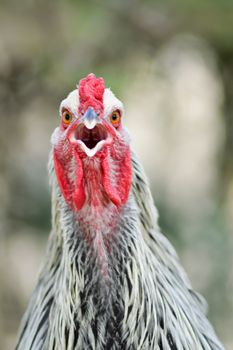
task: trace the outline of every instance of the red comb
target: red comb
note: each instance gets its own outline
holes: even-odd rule
[[[103,96],[105,88],[104,82],[104,78],[96,78],[96,76],[92,73],[80,80],[78,88],[79,94],[80,105],[79,106],[79,113],[85,112],[86,111],[88,107],[93,107],[95,111],[100,113],[101,115],[103,112]]]

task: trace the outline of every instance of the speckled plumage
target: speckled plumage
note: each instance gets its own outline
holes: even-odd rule
[[[105,281],[99,269],[98,258],[94,248],[90,249],[80,233],[78,224],[74,219],[73,214],[62,197],[55,178],[52,159],[50,159],[50,168],[52,191],[52,231],[50,235],[46,257],[40,275],[39,280],[21,325],[17,350],[29,350],[118,349],[137,350],[141,349],[170,350],[218,350],[223,349],[205,315],[205,305],[200,297],[193,291],[170,243],[160,232],[157,223],[157,214],[144,172],[136,156],[132,153],[133,177],[132,189],[127,203],[122,210],[121,216],[116,229],[117,233],[113,239],[111,254],[107,254],[107,267],[109,279]]]
[[[61,119],[60,126],[56,128],[51,138],[52,148],[49,163],[49,169],[52,194],[52,229],[49,239],[46,255],[35,290],[21,324],[16,350],[190,350],[224,350],[205,315],[206,309],[205,302],[192,288],[172,246],[160,231],[157,221],[158,217],[146,177],[138,159],[130,149],[130,138],[121,121],[124,115],[123,105],[109,89],[104,89],[104,81],[91,74],[80,81],[79,87],[62,102],[60,108]],[[118,120],[114,123],[113,116]]]

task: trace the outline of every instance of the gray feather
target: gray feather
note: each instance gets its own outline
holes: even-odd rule
[[[83,238],[73,213],[66,204],[60,192],[54,173],[52,157],[49,164],[52,193],[52,229],[49,239],[47,251],[37,284],[21,324],[16,350],[44,350],[119,349],[136,350],[143,349],[166,350],[219,350],[223,349],[205,315],[206,310],[205,303],[193,290],[173,248],[164,235],[160,232],[157,221],[158,215],[153,202],[146,176],[136,156],[132,153],[133,181],[131,192],[127,203],[122,210],[113,240],[111,252],[106,254],[109,279],[105,282],[101,276],[96,250],[90,248]],[[108,236],[103,244],[108,243]]]

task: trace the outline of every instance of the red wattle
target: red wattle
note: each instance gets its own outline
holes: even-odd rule
[[[57,179],[59,186],[64,197],[68,205],[71,205],[71,198],[69,189],[71,185],[68,178],[65,173],[64,168],[59,159],[56,149],[54,149],[54,166]]]
[[[126,203],[128,198],[132,180],[132,169],[131,160],[130,149],[127,149],[124,159],[117,159],[117,163],[119,167],[117,176],[118,176],[115,188],[112,184],[110,177],[110,173],[109,162],[108,157],[105,157],[102,162],[103,176],[103,182],[104,188],[111,201],[118,207]],[[112,155],[112,156],[114,160],[114,155]]]
[[[109,165],[107,157],[105,158],[104,158],[102,162],[103,174],[103,182],[104,188],[108,196],[113,203],[118,207],[120,206],[121,202],[120,196],[119,195],[116,189],[112,186],[109,176],[110,168],[109,170]]]
[[[77,164],[76,182],[75,191],[73,195],[73,199],[76,209],[79,210],[83,207],[85,200],[85,194],[83,182],[83,166],[81,160],[76,152],[75,153],[75,157]]]
[[[129,193],[130,191],[132,180],[132,173],[131,154],[129,147],[128,149],[123,160],[122,161],[120,166],[121,176],[119,180],[118,189],[119,187],[119,194],[121,199],[121,203],[124,204],[127,202]]]
[[[58,152],[54,148],[54,166],[59,186],[66,202],[71,208],[75,208],[77,210],[81,209],[85,201],[85,194],[83,184],[83,170],[82,163],[78,155],[75,153],[75,157],[77,164],[76,168],[77,168],[75,185],[70,182],[68,175],[68,171],[65,165],[59,160]]]

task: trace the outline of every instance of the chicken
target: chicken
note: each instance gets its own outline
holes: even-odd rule
[[[157,213],[144,171],[137,157],[130,148],[130,138],[127,131],[123,125],[124,113],[122,102],[117,99],[110,89],[105,89],[104,80],[91,73],[79,82],[77,89],[70,93],[60,106],[61,124],[56,128],[51,137],[52,149],[49,162],[49,169],[52,194],[52,229],[49,239],[47,252],[35,290],[21,324],[16,350],[59,350],[118,349],[137,350],[142,349],[165,350],[219,350],[223,348],[205,315],[206,305],[202,298],[193,290],[172,246],[160,231],[157,222]]]

